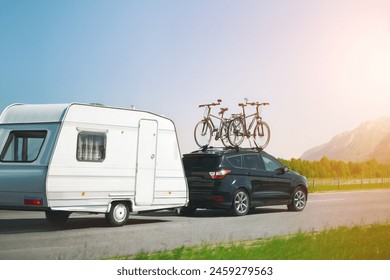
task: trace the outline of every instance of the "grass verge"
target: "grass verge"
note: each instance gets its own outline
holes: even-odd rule
[[[377,224],[366,226],[340,227],[333,229],[329,229],[319,232],[304,233],[300,232],[286,237],[276,237],[268,239],[259,240],[216,245],[206,245],[191,247],[182,247],[169,251],[154,253],[141,253],[132,257],[124,257],[119,259],[156,260],[255,260],[259,259],[264,260],[390,260],[390,223],[386,224]]]

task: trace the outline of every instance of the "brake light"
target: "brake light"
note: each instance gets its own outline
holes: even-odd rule
[[[26,205],[41,206],[42,204],[42,200],[40,199],[24,199],[24,204]]]
[[[210,177],[213,179],[222,179],[228,174],[232,171],[230,170],[224,170],[224,169],[219,171],[213,172],[209,172]]]

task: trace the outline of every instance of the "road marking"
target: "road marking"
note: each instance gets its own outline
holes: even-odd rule
[[[310,203],[321,202],[338,201],[342,201],[346,199],[337,198],[339,199],[332,199],[318,200],[311,200],[307,201]]]

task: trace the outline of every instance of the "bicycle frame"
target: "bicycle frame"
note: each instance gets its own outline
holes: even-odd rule
[[[222,134],[222,130],[223,124],[227,122],[227,119],[223,118],[223,112],[221,116],[221,117],[216,116],[212,114],[211,115],[210,111],[207,119],[211,125],[213,130],[213,133],[216,132],[215,135],[215,140],[216,140],[220,139]],[[212,118],[218,119],[220,122],[219,126],[220,127],[216,128],[212,120]]]
[[[250,132],[251,130],[258,121],[260,119],[261,121],[261,118],[259,114],[259,109],[258,111],[259,106],[257,106],[256,111],[256,112],[247,116],[246,117],[245,108],[246,105],[242,105],[242,108],[243,112],[241,116],[243,123],[244,133],[247,138],[251,137]],[[247,125],[247,119],[251,118],[252,117],[253,117],[251,121],[250,120],[249,128]]]
[[[201,130],[198,132],[202,132],[199,135],[202,137],[210,133],[210,137],[208,141],[209,143],[211,139],[217,140],[221,139],[222,143],[226,146],[224,139],[226,132],[224,132],[224,127],[226,131],[228,120],[229,119],[223,118],[224,112],[228,110],[227,108],[221,108],[221,111],[219,112],[219,116],[211,114],[211,107],[214,106],[220,105],[221,99],[218,99],[218,103],[215,103],[199,105],[199,107],[206,107],[202,121],[195,126],[195,131],[201,122],[202,123]],[[219,126],[215,126],[213,119],[219,119]],[[203,146],[197,141],[196,132],[194,132],[195,140],[199,146]]]
[[[260,115],[260,111],[259,107],[262,106],[269,105],[269,103],[265,103],[253,102],[249,103],[246,99],[246,102],[237,104],[242,108],[242,113],[238,114],[232,115],[232,120],[229,125],[228,132],[228,139],[231,145],[235,146],[239,146],[246,136],[247,139],[253,138],[253,141],[256,147],[263,149],[264,147],[268,145],[270,132],[268,124],[265,123]],[[245,111],[245,107],[249,105],[252,106],[256,106],[256,109],[254,113],[247,115]],[[251,144],[251,141],[248,142]],[[265,136],[265,138],[261,138]]]

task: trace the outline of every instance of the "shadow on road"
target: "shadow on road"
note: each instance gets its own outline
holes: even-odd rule
[[[230,217],[234,217],[229,214],[229,211],[221,209],[197,209],[197,211],[192,215],[187,217],[194,218],[213,218]],[[251,209],[248,215],[254,215],[261,214],[274,213],[287,212],[288,210],[284,208],[268,207],[258,207],[260,208]],[[160,211],[158,212],[146,212],[138,214],[141,216],[156,217],[163,217],[176,216],[176,213],[175,213],[171,211]],[[181,217],[185,217],[187,216],[181,215]]]
[[[17,234],[35,232],[42,232],[74,230],[93,228],[111,228],[103,216],[91,216],[75,217],[70,216],[70,217],[63,227],[53,227],[47,222],[45,218],[20,218],[16,217],[4,219],[0,219],[0,234]],[[219,218],[226,218],[231,217],[227,211],[215,209],[198,209],[191,217],[181,216],[177,217],[176,213],[173,211],[144,212],[137,215],[131,215],[126,226],[146,225],[148,224],[172,222],[176,218],[180,219]],[[260,208],[251,209],[248,215],[261,215],[271,213],[287,212],[287,209],[281,208],[272,208],[274,207],[264,208],[260,207]],[[174,219],[169,219],[170,216]]]
[[[0,220],[0,234],[15,234],[35,232],[41,232],[58,231],[71,230],[93,228],[112,228],[106,221],[104,217],[84,218],[74,218],[70,217],[67,222],[63,226],[59,227],[54,227],[47,222],[45,218],[21,219],[8,219]],[[170,222],[166,220],[156,219],[134,219],[130,218],[125,226],[129,226],[147,224],[157,223]]]

